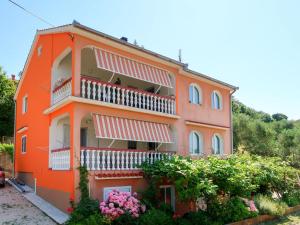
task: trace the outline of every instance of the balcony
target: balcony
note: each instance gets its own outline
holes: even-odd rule
[[[121,149],[105,148],[101,148],[85,147],[81,149],[81,154],[80,161],[82,166],[86,165],[87,169],[95,171],[96,170],[103,170],[107,171],[118,170],[138,170],[140,165],[144,162],[148,162],[152,164],[154,162],[162,159],[166,157],[170,158],[175,152],[163,152],[140,150]]]
[[[163,96],[145,91],[141,90],[114,84],[101,81],[92,77],[82,76],[81,79],[81,97],[98,101],[131,107],[146,110],[168,114],[174,115],[176,114],[175,107],[175,97]]]
[[[56,104],[57,103],[67,97],[71,95],[72,91],[72,78],[70,78],[66,80],[61,82],[61,84],[57,85],[52,92],[52,105]]]
[[[50,160],[51,162],[50,166],[52,169],[53,170],[69,170],[70,168],[70,148],[68,147],[69,148],[64,148],[51,150]]]

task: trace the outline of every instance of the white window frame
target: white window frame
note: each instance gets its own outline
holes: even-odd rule
[[[223,100],[222,96],[220,92],[216,90],[215,89],[212,93],[211,97],[211,101],[212,109],[218,110],[222,110],[223,108]],[[218,105],[216,103],[217,95],[219,98],[219,108]]]
[[[175,210],[176,202],[175,191],[175,187],[172,185],[161,185],[160,184],[159,189],[163,189],[165,190],[164,195],[165,193],[164,200],[165,205],[166,203],[166,188],[171,188],[171,206],[174,212]]]
[[[198,85],[194,83],[193,83],[189,85],[189,102],[192,104],[196,104],[201,105],[202,103],[202,90],[199,85]],[[199,102],[196,102],[195,99],[195,95],[196,93],[195,88],[198,92],[198,96]],[[192,89],[192,94],[191,91],[191,87]]]
[[[203,145],[204,145],[203,141],[203,137],[202,133],[201,133],[197,131],[194,130],[190,132],[189,137],[189,151],[190,155],[202,155],[203,153]],[[198,149],[199,147],[199,153],[195,153],[194,150],[194,145],[193,147],[194,139],[193,141],[194,134],[196,134],[198,136],[199,140],[199,144]]]
[[[216,133],[212,136],[212,144],[213,154],[218,155],[224,155],[224,143],[223,138],[220,134]],[[220,141],[220,153],[217,153],[216,150],[216,145],[215,141],[216,137],[218,137]]]
[[[23,114],[27,113],[28,109],[28,95],[25,95],[22,99],[22,114]]]
[[[21,153],[24,154],[27,152],[27,135],[23,135],[22,137],[21,135]],[[23,141],[25,138],[25,145],[23,149]]]
[[[115,187],[104,187],[103,190],[103,201],[106,201],[110,192],[114,191],[112,190],[117,190],[123,192],[128,192],[132,193],[132,186],[117,186]]]

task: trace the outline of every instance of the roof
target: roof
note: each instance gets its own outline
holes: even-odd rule
[[[233,91],[238,90],[238,87],[219,80],[212,77],[190,69],[188,68],[187,64],[181,62],[177,60],[171,58],[152,51],[145,48],[128,42],[112,36],[96,30],[81,24],[74,20],[73,23],[46,29],[38,30],[36,34],[29,53],[24,66],[23,73],[25,73],[32,54],[32,52],[36,43],[38,35],[49,33],[64,32],[68,32],[68,29],[72,28],[76,28],[81,30],[101,37],[128,47],[139,51],[147,54],[148,55],[153,56],[162,60],[178,66],[185,72],[189,74],[194,75],[226,87],[233,90]],[[16,99],[19,89],[22,83],[23,75],[20,81],[15,95],[15,99]]]
[[[71,25],[80,29],[82,29],[95,34],[122,44],[146,53],[154,56],[167,61],[175,64],[181,66],[183,70],[189,73],[199,76],[203,78],[220,84],[230,88],[234,90],[238,90],[238,87],[234,86],[222,81],[218,80],[207,75],[205,75],[199,72],[197,72],[187,68],[187,64],[183,63],[179,61],[160,54],[136,45],[130,43],[122,40],[120,39],[104,33],[91,28],[83,25],[75,21],[69,25]]]

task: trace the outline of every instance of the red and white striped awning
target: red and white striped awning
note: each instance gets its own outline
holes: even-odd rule
[[[98,68],[107,70],[116,73],[131,77],[137,79],[164,86],[172,88],[172,83],[168,72],[164,70],[142,63],[133,60],[113,53],[105,51],[99,48],[95,48],[95,53],[97,65]]]
[[[119,140],[127,140],[147,142],[168,143],[172,143],[171,134],[170,130],[167,124],[156,123],[137,120],[101,115],[97,114],[93,114],[93,118],[96,136],[98,138],[112,139]]]

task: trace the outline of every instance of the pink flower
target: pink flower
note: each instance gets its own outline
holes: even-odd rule
[[[250,211],[255,212],[257,212],[258,211],[253,200],[250,200],[249,203]]]
[[[105,215],[112,220],[116,219],[117,218],[121,215],[125,213],[131,214],[130,215],[134,218],[135,218],[139,217],[139,213],[143,213],[147,210],[145,205],[141,205],[140,201],[136,198],[138,194],[134,192],[132,196],[129,192],[121,192],[116,190],[112,190],[114,191],[110,192],[107,200],[100,203],[100,209],[101,213]]]

